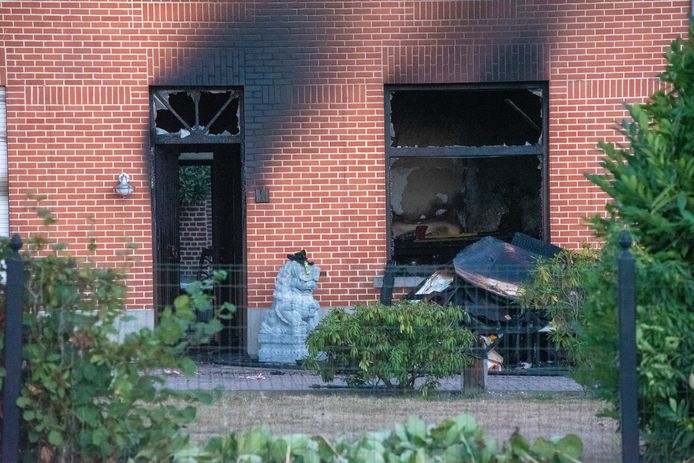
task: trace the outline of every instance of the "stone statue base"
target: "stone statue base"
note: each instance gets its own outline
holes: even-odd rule
[[[280,335],[260,332],[259,337],[259,342],[260,346],[259,353],[259,362],[272,363],[294,364],[298,361],[308,357],[308,351],[305,342],[307,336],[296,334],[284,334]]]

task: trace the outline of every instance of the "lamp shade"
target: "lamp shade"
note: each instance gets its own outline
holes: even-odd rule
[[[125,173],[121,173],[118,178],[119,183],[114,187],[115,193],[121,196],[125,197],[129,195],[134,192],[134,187],[129,184],[130,179],[129,175]]]

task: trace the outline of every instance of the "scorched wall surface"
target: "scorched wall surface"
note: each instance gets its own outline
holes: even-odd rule
[[[289,1],[5,1],[0,2],[0,85],[6,87],[10,210],[10,230],[26,236],[39,233],[67,243],[74,254],[86,255],[89,239],[96,238],[98,262],[129,268],[129,308],[152,306],[152,215],[149,185],[149,86],[243,86],[243,145],[246,189],[246,259],[249,308],[270,306],[275,274],[288,253],[304,247],[325,272],[316,294],[323,306],[347,305],[376,299],[373,278],[381,274],[387,257],[384,85],[532,81],[549,82],[549,207],[552,242],[574,248],[590,238],[582,217],[602,211],[604,199],[582,176],[598,168],[597,140],[616,139],[613,124],[624,116],[623,101],[642,101],[658,87],[656,76],[663,66],[662,53],[674,38],[686,33],[690,2],[682,0],[625,1],[511,0]],[[36,204],[28,195],[44,196],[41,206],[52,210],[59,223],[45,230],[31,208]],[[115,196],[112,189],[120,171],[131,174],[136,193],[125,199]],[[260,185],[269,188],[270,203],[255,204],[253,192]]]

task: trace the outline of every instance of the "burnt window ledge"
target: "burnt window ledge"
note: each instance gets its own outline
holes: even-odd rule
[[[387,147],[388,153],[391,157],[406,157],[410,156],[421,157],[457,157],[468,156],[472,157],[495,156],[543,155],[545,149],[543,145],[526,145],[522,146],[483,146],[479,147],[467,146],[422,147]]]
[[[393,288],[413,288],[419,285],[426,277],[420,276],[411,276],[407,277],[395,277]],[[378,276],[373,279],[373,288],[382,288],[384,276]]]

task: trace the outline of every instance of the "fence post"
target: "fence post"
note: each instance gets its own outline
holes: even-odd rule
[[[619,320],[619,367],[620,409],[622,444],[622,462],[631,463],[639,461],[638,397],[636,326],[635,262],[630,250],[632,243],[629,233],[625,230],[620,234],[619,243],[621,249],[618,259],[618,298]]]
[[[6,262],[6,295],[4,356],[6,375],[4,383],[3,408],[2,461],[9,462],[19,462],[20,410],[16,403],[21,391],[22,377],[21,369],[22,357],[22,316],[24,292],[24,265],[19,251],[23,245],[19,235],[15,234],[11,240],[10,246],[12,251]]]
[[[395,262],[391,260],[392,261],[388,261],[385,267],[381,291],[380,296],[380,304],[385,305],[392,305],[392,298],[395,276]]]

